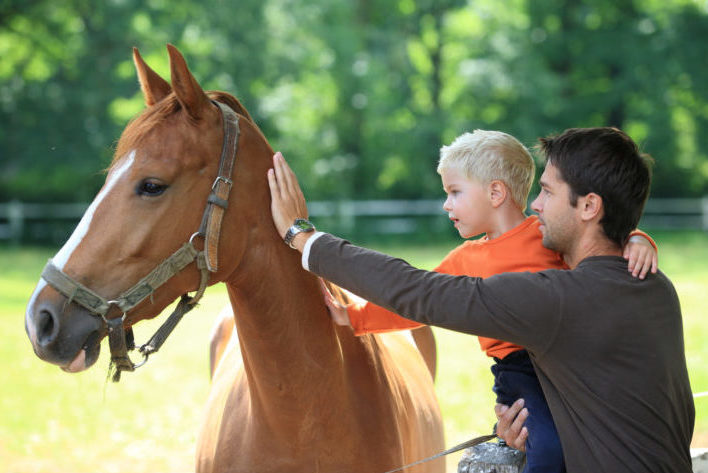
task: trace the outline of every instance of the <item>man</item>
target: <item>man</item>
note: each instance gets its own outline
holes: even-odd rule
[[[274,169],[269,171],[274,222],[280,234],[303,253],[303,267],[365,298],[418,322],[509,341],[528,348],[559,433],[568,472],[691,472],[690,446],[695,412],[685,363],[680,306],[671,282],[660,272],[638,281],[629,274],[621,249],[631,230],[636,227],[649,192],[650,174],[648,164],[633,141],[624,133],[612,128],[571,129],[558,136],[540,140],[547,162],[541,181],[541,193],[531,206],[539,215],[544,246],[560,252],[571,269],[497,275],[486,279],[444,275],[415,269],[403,261],[354,246],[331,235],[302,231],[305,227],[290,227],[295,219],[307,217],[306,205],[295,176],[278,153],[274,159]]]

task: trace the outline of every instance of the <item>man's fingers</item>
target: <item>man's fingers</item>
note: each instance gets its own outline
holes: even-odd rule
[[[293,192],[293,183],[295,175],[285,161],[282,154],[279,150],[275,155],[275,166],[276,176],[278,179],[278,185],[280,189],[280,198],[285,201],[287,200],[291,200],[294,195],[298,195]]]
[[[512,423],[511,428],[514,431],[518,431],[520,432],[524,424],[524,423],[528,417],[528,409],[524,408],[523,408],[516,417]]]
[[[524,399],[519,399],[510,406],[499,404],[495,405],[495,412],[498,418],[497,427],[497,435],[506,441],[511,446],[520,450],[524,450],[526,440],[528,433],[523,425],[528,417],[528,410],[524,408]]]
[[[517,439],[517,444],[514,448],[521,451],[525,452],[527,450],[526,449],[525,445],[528,438],[528,431],[526,427],[523,427]]]
[[[279,179],[282,185],[285,195],[294,196],[298,195],[298,186],[296,185],[297,181],[294,173],[285,160],[281,152],[276,152],[276,158],[277,164],[280,171]]]
[[[274,202],[275,201],[280,199],[280,193],[276,175],[275,170],[272,168],[268,170],[267,177],[270,190],[271,198]]]
[[[512,435],[511,442],[507,442],[513,447],[524,452],[526,439],[528,434],[524,424],[528,416],[528,409],[523,408],[513,422],[509,430]]]

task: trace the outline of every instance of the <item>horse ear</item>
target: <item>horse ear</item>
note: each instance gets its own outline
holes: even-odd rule
[[[163,79],[148,66],[139,54],[138,49],[133,47],[133,59],[137,70],[139,82],[143,93],[146,105],[151,106],[158,102],[171,92],[171,87],[169,83]]]
[[[167,47],[170,57],[171,81],[176,95],[179,101],[193,119],[198,120],[208,108],[210,103],[208,98],[198,83],[189,70],[185,60],[180,52],[172,45],[168,43]]]

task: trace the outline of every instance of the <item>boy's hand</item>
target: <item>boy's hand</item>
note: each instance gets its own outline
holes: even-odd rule
[[[268,170],[267,176],[271,195],[271,208],[273,220],[278,233],[283,239],[288,229],[299,218],[306,219],[308,215],[306,202],[296,177],[285,161],[281,153],[277,152],[273,157],[273,168]],[[293,245],[301,251],[304,243],[313,233],[300,233],[294,238]]]
[[[350,320],[346,306],[336,301],[327,288],[322,282],[321,284],[324,296],[324,300],[330,315],[334,323],[341,326],[351,326]]]
[[[633,277],[638,277],[643,280],[650,269],[652,273],[656,273],[658,268],[658,256],[656,250],[647,239],[639,235],[635,235],[630,238],[623,251],[623,257],[628,260],[628,271],[631,272]]]

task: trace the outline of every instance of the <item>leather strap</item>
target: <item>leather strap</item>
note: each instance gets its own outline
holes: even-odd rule
[[[238,117],[229,107],[218,102],[213,102],[221,109],[224,132],[224,142],[220,159],[219,172],[212,186],[212,190],[208,198],[203,220],[199,233],[205,236],[205,246],[204,251],[208,270],[215,273],[218,269],[218,248],[220,237],[222,220],[227,207],[230,193],[233,184],[232,177],[240,133]]]
[[[114,300],[109,301],[67,275],[55,266],[51,258],[44,269],[41,276],[49,284],[69,299],[67,303],[75,302],[104,318],[112,305],[118,306],[122,313],[126,313],[152,294],[157,289],[201,255],[190,241],[188,242],[156,267],[136,284]]]
[[[62,294],[68,298],[67,304],[74,302],[82,306],[92,312],[104,317],[109,308],[108,301],[80,283],[74,280],[57,268],[50,259],[44,269],[40,277]]]

